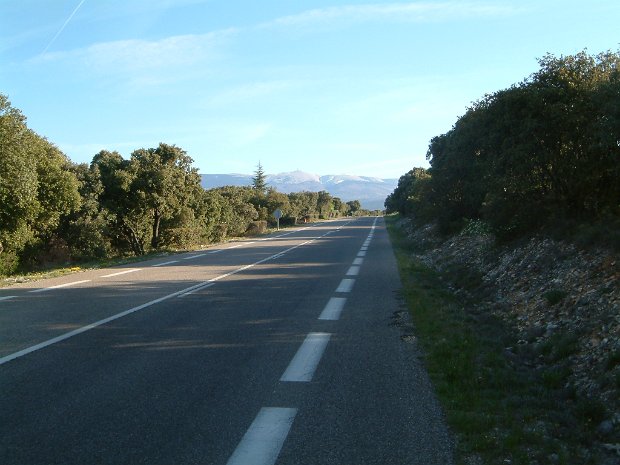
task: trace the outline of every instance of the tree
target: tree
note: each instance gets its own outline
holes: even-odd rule
[[[7,97],[0,93],[0,273],[8,273],[14,270],[20,262],[18,256],[26,244],[34,237],[34,232],[31,227],[40,208],[40,204],[37,197],[38,187],[38,177],[35,157],[30,147],[31,135],[26,125],[26,119],[20,111],[12,106]]]
[[[124,159],[118,152],[110,152],[104,150],[95,155],[91,164],[91,169],[95,168],[99,171],[103,189],[99,197],[100,206],[109,212],[108,221],[111,231],[111,239],[114,246],[121,252],[128,248],[136,255],[141,255],[145,253],[145,244],[149,230],[149,222],[139,205],[139,200],[132,190],[132,185],[136,175],[135,170],[131,169],[129,161]]]
[[[357,200],[352,200],[354,201],[349,201],[346,203],[349,209],[350,215],[354,215],[361,210],[361,203]]]
[[[137,208],[148,214],[151,218],[152,231],[151,238],[151,247],[157,249],[160,244],[160,229],[162,220],[171,218],[183,208],[195,196],[196,190],[200,185],[200,180],[196,168],[192,167],[193,160],[187,155],[185,151],[176,146],[160,143],[157,148],[141,149],[134,151],[131,156],[130,169],[134,174],[130,189],[138,200]]]
[[[20,111],[12,107],[7,97],[0,93],[0,274],[14,271],[23,259],[27,245],[32,258],[47,247],[50,239],[56,234],[62,217],[79,207],[80,201],[77,178],[70,170],[71,163],[59,149],[27,127],[26,119]]]
[[[317,209],[321,218],[330,218],[334,209],[333,205],[332,196],[326,191],[318,191],[317,205]]]
[[[259,163],[252,179],[252,185],[253,189],[257,191],[261,196],[265,194],[267,189],[266,175],[265,174],[262,166],[260,162]]]

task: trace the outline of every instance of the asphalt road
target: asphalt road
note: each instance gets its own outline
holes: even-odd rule
[[[401,329],[393,325],[393,314],[401,309],[397,293],[400,285],[394,258],[382,217],[333,221],[285,231],[263,238],[227,243],[203,251],[169,256],[116,268],[96,270],[0,289],[0,464],[211,464],[215,465],[326,464],[451,464],[451,441],[415,346],[401,341]]]

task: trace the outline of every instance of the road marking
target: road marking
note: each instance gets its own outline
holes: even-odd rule
[[[309,333],[287,368],[285,372],[280,379],[280,381],[287,382],[307,382],[311,381],[315,371],[331,336],[329,333]]]
[[[218,249],[220,250],[216,250],[208,252],[208,254],[214,254],[222,252],[225,249]]]
[[[0,297],[0,301],[3,301],[12,299],[18,296],[3,296],[5,297]]]
[[[204,286],[204,282],[159,298],[138,306],[109,317],[48,340],[1,358],[0,359],[0,365],[43,348],[65,340],[120,318],[174,297],[181,294],[186,293],[197,287]]]
[[[215,285],[215,283],[213,282],[207,282],[189,291],[178,296],[180,298],[187,296],[199,291]]]
[[[172,264],[177,263],[178,263],[178,260],[172,260],[174,261],[170,261],[162,263],[151,265],[151,267],[158,267]]]
[[[238,248],[243,246],[244,245],[246,244],[237,244],[239,245],[235,245],[227,248],[227,250]]]
[[[359,274],[360,270],[360,266],[351,266],[348,271],[347,270],[346,276],[356,276]]]
[[[362,265],[364,260],[364,259],[360,257],[356,257],[358,258],[355,258],[352,264],[355,265]]]
[[[365,257],[366,255],[366,251],[360,251],[359,253],[358,251],[357,257]]]
[[[324,309],[319,317],[320,320],[339,320],[342,311],[347,299],[340,297],[332,297],[326,305]]]
[[[276,461],[285,440],[289,432],[298,409],[291,408],[263,407],[260,411],[243,437],[241,441],[228,461],[226,465],[273,465]]]
[[[206,253],[201,253],[203,254],[199,254],[187,257],[184,257],[183,260],[190,260],[205,256],[208,254]]]
[[[141,269],[130,269],[122,271],[119,272],[101,276],[101,278],[107,278],[121,275],[134,272],[141,271]]]
[[[33,290],[27,291],[30,293],[39,293],[60,288],[76,285],[92,281],[90,280],[83,280],[79,281],[68,283],[58,285],[40,289]]]
[[[43,348],[65,340],[105,324],[161,302],[183,294],[187,294],[194,290],[197,290],[217,281],[273,259],[281,256],[293,250],[314,241],[306,241],[281,252],[265,258],[256,262],[242,267],[220,276],[213,278],[206,282],[202,282],[187,288],[159,298],[117,314],[61,335],[4,357],[0,358],[0,365]],[[47,288],[28,291],[32,293],[43,292],[49,290],[78,284],[91,281],[89,280],[84,280],[75,282],[63,284]],[[159,266],[165,265],[161,263]]]
[[[335,292],[343,293],[347,293],[351,292],[352,289],[355,282],[355,280],[353,279],[348,279],[344,278],[341,282]]]
[[[367,251],[368,247],[369,246],[362,246],[360,249],[360,251]]]

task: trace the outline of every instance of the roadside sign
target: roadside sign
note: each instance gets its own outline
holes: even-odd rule
[[[281,210],[278,208],[273,212],[273,216],[276,218],[277,222],[277,230],[279,230],[279,223],[280,219],[283,215]]]

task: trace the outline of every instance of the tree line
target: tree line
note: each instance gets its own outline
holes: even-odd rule
[[[272,214],[277,208],[283,212],[282,224],[363,213],[359,201],[345,202],[325,191],[283,194],[267,186],[260,163],[252,186],[241,187],[230,186],[207,190],[201,188],[200,177],[191,157],[179,147],[162,143],[156,148],[137,149],[125,160],[119,153],[102,150],[94,156],[90,164],[75,164],[53,144],[27,127],[25,115],[12,106],[5,95],[0,94],[0,275],[9,275],[20,270],[31,269],[53,263],[102,259],[130,254],[139,255],[163,248],[186,248],[220,241],[228,237],[264,231],[273,218]]]
[[[550,54],[539,60],[540,69],[522,82],[484,97],[473,104],[448,132],[431,139],[427,153],[430,169],[414,168],[400,178],[397,188],[385,201],[386,211],[412,216],[423,222],[437,222],[443,232],[453,232],[474,221],[489,228],[501,239],[512,239],[559,224],[613,223],[618,226],[620,215],[620,53],[607,52],[592,56],[584,51],[574,55],[557,57]]]

